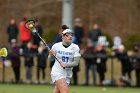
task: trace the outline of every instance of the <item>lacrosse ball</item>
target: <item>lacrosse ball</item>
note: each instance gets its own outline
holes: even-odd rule
[[[33,28],[33,24],[29,24],[29,28]]]

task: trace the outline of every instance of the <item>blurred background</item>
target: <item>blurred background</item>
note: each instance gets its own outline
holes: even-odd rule
[[[71,84],[78,85],[108,85],[131,86],[140,86],[140,58],[139,54],[140,32],[140,11],[139,13],[140,5],[140,0],[0,0],[0,39],[0,47],[7,47],[9,56],[3,60],[1,60],[0,77],[0,81],[3,83],[23,83],[48,84],[52,83],[50,79],[50,71],[52,66],[51,61],[47,59],[48,53],[38,38],[36,38],[28,31],[24,28],[24,24],[28,19],[32,19],[36,21],[35,25],[38,32],[49,45],[50,47],[60,39],[59,32],[62,25],[67,24],[74,32],[74,38],[73,42],[80,46],[82,55],[79,67],[74,68],[74,76]]]
[[[92,26],[93,22],[98,23],[103,28],[104,32],[108,34],[112,37],[116,35],[119,35],[125,40],[139,32],[140,19],[139,18],[140,14],[139,13],[139,4],[140,4],[139,0],[119,0],[115,1],[109,0],[102,1],[94,0],[86,0],[88,1],[82,0],[73,0],[73,20],[78,17],[82,19],[86,33]],[[17,0],[5,0],[3,1],[1,0],[0,5],[1,16],[0,17],[1,21],[0,22],[0,33],[4,35],[2,38],[4,37],[4,39],[0,39],[2,44],[5,44],[7,40],[6,35],[6,28],[9,22],[10,18],[15,18],[17,22],[17,26],[19,24],[23,17],[24,16],[25,16],[30,19],[31,18],[37,18],[39,19],[41,24],[44,28],[45,32],[50,29],[56,29],[61,25],[62,15],[62,1],[64,0],[39,0],[41,1],[35,0],[24,0],[26,1],[21,0],[15,1]]]

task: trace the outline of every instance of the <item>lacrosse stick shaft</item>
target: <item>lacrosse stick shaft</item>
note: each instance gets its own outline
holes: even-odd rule
[[[48,49],[50,52],[50,49],[48,45],[46,43],[36,31],[36,34],[41,40]],[[55,55],[51,55],[57,60],[60,64],[60,62]]]
[[[35,36],[36,34],[38,38],[39,36],[39,38],[43,43],[45,46],[46,47],[47,47],[50,52],[51,49],[49,47],[39,34],[35,28],[34,24],[35,26],[35,21],[33,20],[29,20],[24,24],[26,25],[24,25],[26,29],[30,30]],[[61,65],[61,63],[55,55],[54,54],[52,55]],[[63,69],[65,69],[64,66]]]
[[[36,35],[40,38],[43,43],[48,49],[49,50],[51,49],[49,47],[46,43],[36,31]]]

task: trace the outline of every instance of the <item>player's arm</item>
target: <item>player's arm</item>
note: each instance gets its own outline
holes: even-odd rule
[[[49,56],[47,57],[51,58],[54,54],[55,56],[56,44],[54,44],[51,49],[50,51],[49,49]]]
[[[79,57],[75,57],[73,61],[74,62],[68,63],[67,62],[66,67],[73,67],[78,66],[80,59],[80,55]]]
[[[52,50],[49,50],[48,60],[50,61],[54,59],[53,56],[54,54],[55,56],[55,44],[54,44],[51,49]]]
[[[73,67],[78,66],[80,59],[81,56],[79,47],[78,46],[74,49],[76,49],[74,54],[74,58],[72,62],[70,63],[65,64],[65,67]]]

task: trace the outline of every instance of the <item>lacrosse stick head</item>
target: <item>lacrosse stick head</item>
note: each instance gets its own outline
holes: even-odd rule
[[[35,28],[35,21],[33,20],[27,20],[25,23],[25,28],[29,30],[31,30]]]

